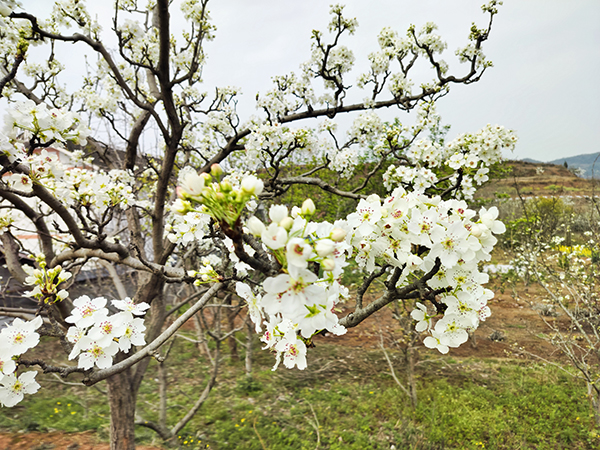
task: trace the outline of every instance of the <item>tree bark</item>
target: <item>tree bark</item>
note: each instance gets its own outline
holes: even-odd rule
[[[107,378],[108,394],[111,415],[110,432],[110,450],[135,450],[135,414],[136,396],[131,385],[131,374],[130,369]]]

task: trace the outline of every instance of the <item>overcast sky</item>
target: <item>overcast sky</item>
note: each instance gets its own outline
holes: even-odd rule
[[[483,51],[495,64],[478,83],[468,86],[453,86],[449,95],[437,102],[444,123],[451,124],[450,138],[461,132],[475,131],[488,123],[503,125],[516,131],[520,139],[513,157],[547,161],[570,155],[600,151],[600,0],[506,0],[495,20],[490,38]],[[217,26],[216,39],[207,45],[208,63],[203,73],[206,86],[231,84],[241,87],[244,94],[240,102],[241,118],[253,113],[255,93],[269,90],[271,76],[297,71],[299,65],[309,57],[311,29],[326,30],[330,0],[213,0],[209,5],[213,22]],[[448,50],[444,57],[458,75],[465,73],[467,67],[452,63],[454,50],[466,44],[471,21],[485,27],[488,18],[480,10],[481,0],[346,0],[346,14],[358,18],[359,30],[344,42],[355,52],[357,69],[364,70],[368,53],[377,49],[376,35],[383,26],[390,26],[403,35],[410,24],[420,26],[429,20],[439,24],[439,34],[448,42]],[[34,13],[41,11],[49,2],[45,0],[22,0],[24,9]],[[99,11],[101,18],[108,19],[108,11]],[[415,80],[415,85],[428,80],[431,76]],[[94,8],[101,8],[105,2],[96,2]]]

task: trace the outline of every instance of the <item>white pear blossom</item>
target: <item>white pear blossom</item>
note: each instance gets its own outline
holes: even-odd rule
[[[131,298],[127,297],[122,300],[112,300],[110,303],[118,309],[123,311],[127,311],[134,315],[140,316],[145,314],[146,310],[150,309],[150,305],[144,302],[141,302],[137,304],[133,302]]]
[[[426,306],[419,302],[416,302],[416,307],[411,313],[411,317],[418,322],[417,323],[414,329],[418,332],[428,331],[431,327],[431,320],[432,316],[429,316]]]
[[[251,288],[247,284],[240,282],[236,282],[236,291],[238,295],[246,301],[251,319],[255,325],[255,329],[256,333],[260,333],[262,331],[261,326],[263,320],[263,316],[261,302],[261,295],[253,295]]]
[[[118,339],[118,345],[120,350],[126,353],[130,351],[132,345],[141,346],[146,344],[144,334],[146,327],[142,318],[136,318],[130,317],[129,321],[125,322],[124,329]]]
[[[292,338],[288,333],[275,345],[275,349],[278,353],[278,358],[282,357],[284,366],[290,369],[296,366],[301,370],[305,369],[307,366],[306,354],[307,350],[305,343],[301,340],[295,337],[294,334]],[[272,369],[275,370],[277,365]]]
[[[3,345],[0,348],[0,356],[5,355],[15,356],[23,354],[29,349],[35,347],[39,342],[40,337],[36,330],[42,325],[43,321],[41,316],[37,316],[32,321],[25,321],[19,318],[15,318],[11,324],[0,331],[0,341]]]
[[[4,375],[4,376],[0,378],[0,404],[6,407],[11,407],[23,400],[25,394],[35,394],[41,386],[35,381],[36,371],[29,371],[21,374],[18,378],[13,374]]]
[[[2,377],[2,375],[8,375],[13,373],[16,369],[16,364],[11,355],[9,354],[0,354],[0,380]]]
[[[268,247],[274,250],[280,249],[286,245],[288,236],[287,232],[284,228],[279,226],[277,223],[273,222],[264,231],[261,236],[263,243]]]
[[[98,342],[87,336],[83,336],[78,342],[81,352],[78,356],[78,367],[85,369],[92,369],[95,364],[98,368],[103,369],[111,367],[114,355],[119,351],[119,346],[116,342],[112,341],[106,345],[102,345]],[[75,359],[71,358],[72,354],[69,359]]]
[[[103,297],[99,297],[92,299],[87,295],[83,295],[73,301],[75,308],[70,316],[64,320],[68,323],[72,323],[81,328],[85,328],[91,326],[96,322],[97,318],[106,316],[108,314],[108,310],[104,307],[108,301]]]

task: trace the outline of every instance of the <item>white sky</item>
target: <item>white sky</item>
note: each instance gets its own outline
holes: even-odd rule
[[[453,86],[449,95],[437,102],[444,123],[452,125],[449,139],[459,133],[477,130],[487,123],[500,124],[515,130],[520,138],[513,157],[547,161],[576,154],[600,151],[600,0],[506,0],[495,20],[490,38],[484,47],[484,54],[495,63],[478,83],[468,86]],[[241,87],[244,94],[239,104],[242,120],[254,112],[255,93],[269,90],[271,76],[295,71],[309,57],[311,29],[326,30],[330,0],[213,0],[209,7],[217,32],[215,41],[207,44],[208,63],[204,70],[205,91],[216,85],[235,85]],[[473,21],[483,28],[488,19],[479,8],[484,0],[346,0],[346,15],[358,18],[359,30],[343,42],[355,52],[358,71],[366,70],[366,54],[377,49],[376,35],[383,26],[390,26],[403,35],[412,22],[418,27],[429,20],[439,24],[439,34],[448,42],[448,50],[444,57],[459,76],[467,68],[452,62],[454,49],[466,44],[470,26]],[[21,0],[25,10],[34,13],[47,8],[48,0]],[[108,19],[109,1],[92,3],[102,19]],[[66,51],[74,52],[76,48],[69,44]],[[415,79],[415,86],[428,78]]]

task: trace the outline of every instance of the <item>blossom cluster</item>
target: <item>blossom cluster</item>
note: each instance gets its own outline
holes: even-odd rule
[[[401,270],[397,284],[399,288],[406,286],[430,272],[439,261],[439,269],[427,283],[430,288],[439,291],[440,301],[447,306],[443,318],[433,324],[431,320],[436,314],[429,315],[423,304],[413,311],[412,317],[418,321],[417,331],[429,331],[430,335],[424,342],[429,347],[434,347],[445,353],[449,347],[456,347],[467,340],[467,332],[477,328],[480,321],[488,317],[490,313],[487,302],[494,294],[480,286],[488,280],[487,275],[479,272],[478,263],[490,259],[490,253],[497,240],[494,235],[505,231],[504,225],[497,220],[498,208],[481,209],[477,219],[475,211],[469,209],[465,201],[455,200],[444,201],[437,197],[431,198],[418,192],[407,192],[402,188],[396,188],[391,195],[382,201],[376,194],[360,201],[356,212],[348,215],[348,241],[356,250],[355,261],[368,272],[373,272],[378,266],[387,265]]]
[[[62,163],[57,155],[44,149],[29,155],[23,145],[16,144],[10,148],[9,159],[13,161],[17,160],[29,169],[28,173],[14,173],[3,178],[4,182],[11,188],[27,194],[31,192],[34,184],[39,184],[50,190],[53,195],[67,206],[84,206],[88,208],[95,208],[99,216],[110,207],[125,209],[134,205],[144,205],[143,201],[136,199],[133,188],[134,178],[130,172],[119,170],[112,170],[107,172],[76,167],[68,167]]]
[[[25,173],[10,173],[1,180],[10,188],[25,194],[31,193],[34,185],[42,185],[64,204],[72,207],[83,206],[89,209],[93,207],[99,218],[110,206],[125,209],[133,205],[144,206],[145,202],[135,198],[133,187],[135,179],[131,172],[120,170],[113,170],[106,172],[89,168],[71,167],[62,162],[59,155],[66,152],[60,148],[50,151],[45,148],[30,150],[17,140],[23,138],[22,133],[26,133],[29,138],[44,146],[50,144],[59,146],[67,141],[84,144],[89,131],[73,113],[59,109],[52,109],[26,101],[9,110],[5,129],[7,136],[0,134],[0,150],[8,159],[9,163],[18,163],[27,168]]]
[[[211,174],[203,173],[199,174],[194,170],[185,170],[180,176],[177,190],[178,198],[172,209],[182,215],[194,210],[192,205],[200,205],[200,211],[221,223],[225,223],[232,227],[234,226],[247,203],[253,198],[258,197],[263,189],[263,182],[254,175],[243,176],[238,186],[234,186],[229,178],[223,176],[224,172],[218,164],[214,164],[211,168]]]
[[[481,286],[488,281],[488,275],[479,271],[479,263],[490,259],[490,253],[497,240],[494,235],[505,232],[505,226],[499,221],[497,208],[481,209],[478,214],[462,200],[443,200],[439,197],[431,197],[417,190],[410,192],[398,186],[388,198],[382,199],[375,194],[359,201],[356,211],[342,221],[317,223],[309,221],[315,212],[314,203],[309,199],[291,211],[284,205],[271,205],[268,215],[271,223],[266,224],[253,215],[245,223],[245,231],[260,239],[264,250],[281,268],[279,274],[268,277],[256,289],[241,281],[236,284],[237,293],[246,301],[257,332],[266,327],[262,341],[277,353],[277,365],[281,360],[286,367],[306,368],[306,344],[315,333],[326,330],[337,335],[344,332],[334,311],[335,304],[347,295],[347,289],[339,283],[348,256],[353,256],[359,267],[370,273],[383,266],[400,269],[396,287],[404,288],[432,271],[426,285],[435,294],[431,301],[436,307],[436,312],[431,312],[420,302],[411,315],[417,322],[417,330],[429,332],[424,345],[446,352],[466,341],[468,334],[491,314],[487,302],[494,294]],[[208,218],[210,211],[203,199],[222,193],[222,182],[206,191],[210,175],[198,175],[190,170],[181,178],[182,184],[178,189],[183,199],[195,199]],[[211,260],[192,275],[198,277],[198,283],[214,281],[219,278]],[[237,276],[243,278],[251,268],[238,260],[230,241],[231,259],[236,262]],[[421,146],[421,154],[413,150],[410,157],[428,160]],[[194,230],[186,228],[185,238],[189,242],[195,239]],[[244,204],[240,201],[232,220],[237,221]],[[177,204],[184,205],[188,215],[196,213],[180,199]],[[251,257],[255,251],[246,245],[246,250]],[[231,199],[238,202],[238,195],[232,195]],[[222,209],[228,199],[223,197]],[[438,321],[432,320],[442,314]],[[255,176],[252,185],[257,183]]]
[[[263,294],[253,292],[248,284],[238,282],[236,286],[237,293],[246,300],[251,318],[255,324],[257,333],[262,331],[262,324],[267,328],[261,340],[271,349],[278,353],[275,369],[281,360],[288,369],[296,366],[303,370],[306,366],[306,343],[315,333],[326,330],[334,334],[343,334],[347,330],[338,323],[338,317],[333,311],[340,298],[347,296],[347,290],[338,280],[347,264],[345,260],[349,247],[345,242],[346,232],[336,224],[324,222],[315,223],[308,220],[315,212],[314,203],[309,199],[303,203],[302,208],[294,207],[290,213],[284,205],[272,205],[269,211],[270,224],[266,225],[259,219],[253,216],[246,223],[250,233],[260,238],[263,244],[282,267],[282,273],[265,279],[262,284]]]
[[[494,126],[488,125],[474,134],[468,133],[459,136],[444,146],[426,139],[418,140],[405,152],[410,164],[397,166],[391,165],[383,176],[384,186],[390,190],[397,186],[411,187],[417,192],[423,192],[440,181],[438,175],[452,173],[448,181],[453,184],[457,182],[461,175],[459,193],[466,199],[472,199],[476,187],[488,180],[489,166],[501,160],[503,150],[513,150],[517,140],[515,134],[501,126]]]
[[[294,157],[291,151],[295,149],[301,149],[304,156],[304,161],[309,160],[317,154],[317,149],[321,147],[322,143],[318,138],[317,133],[309,128],[305,128],[293,129],[277,123],[271,124],[261,123],[253,126],[252,131],[245,143],[246,157],[244,162],[246,167],[255,168],[261,163],[268,161],[280,154],[286,154],[288,158],[300,163],[298,156]]]
[[[263,109],[273,116],[278,118],[298,110],[303,106],[316,103],[317,101],[312,87],[308,75],[304,73],[300,77],[293,73],[283,76],[278,76],[271,78],[276,87],[259,98],[257,102],[257,107]]]
[[[43,323],[42,317],[38,316],[31,321],[27,321],[17,318],[9,325],[0,331],[0,404],[7,407],[11,407],[23,400],[25,394],[33,394],[40,388],[39,384],[35,381],[36,371],[30,371],[24,372],[17,377],[16,373],[17,369],[16,359],[28,350],[36,346],[39,342],[40,336],[36,331]]]
[[[72,277],[72,273],[65,270],[59,265],[48,269],[44,258],[41,255],[38,259],[39,269],[35,269],[27,265],[22,266],[29,276],[25,279],[25,285],[34,286],[33,290],[24,294],[30,297],[37,299],[40,304],[45,303],[54,303],[62,300],[68,297],[68,292],[64,289],[59,289],[59,285]]]
[[[145,344],[144,332],[146,327],[142,318],[137,316],[143,316],[150,306],[145,303],[135,304],[131,299],[113,300],[112,304],[119,312],[111,315],[106,307],[107,300],[102,297],[92,299],[85,295],[73,300],[75,308],[70,316],[65,319],[67,323],[74,324],[67,331],[66,340],[74,345],[68,359],[78,358],[78,367],[83,369],[100,368],[107,368],[111,366],[115,355],[118,351],[128,353],[133,345],[137,346]],[[35,381],[36,371],[29,371],[16,375],[19,357],[40,342],[40,336],[36,331],[43,323],[42,317],[38,316],[29,322],[18,318],[0,331],[0,404],[9,408],[23,400],[25,394],[33,394],[40,388],[39,384]],[[47,277],[47,272],[39,271],[28,277],[29,284],[38,284]],[[59,278],[66,273],[59,268],[57,272]]]
[[[59,145],[68,141],[84,145],[89,130],[74,113],[60,109],[51,109],[42,104],[37,105],[29,100],[17,104],[15,108],[9,109],[5,125],[6,136],[0,134],[0,151],[7,156],[9,162],[13,163],[17,162],[28,168],[27,173],[12,173],[3,177],[2,181],[9,187],[26,194],[31,192],[36,183],[50,190],[55,197],[68,206],[96,207],[98,218],[109,207],[127,208],[133,205],[143,206],[144,202],[136,199],[133,190],[134,176],[129,172],[121,170],[112,170],[108,172],[68,166],[61,161],[59,155],[64,150],[49,151],[44,148],[30,151],[16,139],[23,139],[22,133],[45,146],[54,142]]]
[[[98,116],[102,116],[102,114],[109,113],[113,114],[117,112],[122,96],[122,92],[119,87],[117,82],[110,76],[110,67],[102,60],[97,61],[97,71],[93,79],[86,79],[83,87],[75,93],[75,97],[81,99],[84,105],[86,111],[93,113]]]
[[[95,365],[101,369],[110,367],[114,356],[119,350],[128,354],[132,345],[138,346],[145,344],[144,333],[146,327],[142,318],[133,316],[143,316],[150,306],[146,303],[135,304],[130,298],[114,300],[110,303],[121,312],[110,315],[106,307],[107,301],[104,297],[91,298],[84,295],[72,301],[75,307],[70,316],[65,319],[67,323],[74,324],[67,331],[66,340],[74,345],[69,356],[70,360],[78,358],[78,367],[85,369],[90,369]]]
[[[198,286],[205,283],[220,281],[221,277],[220,276],[215,269],[214,266],[218,265],[221,261],[219,257],[213,254],[201,258],[201,267],[196,271],[188,271],[188,276],[196,278],[194,284]]]
[[[47,107],[44,103],[37,104],[31,100],[26,100],[16,104],[14,108],[10,108],[5,118],[5,129],[8,135],[12,139],[17,139],[22,132],[27,132],[26,138],[33,136],[40,142],[46,143],[55,141],[62,142],[70,141],[82,145],[86,145],[86,140],[89,134],[89,129],[82,121],[78,114],[71,111],[60,109]]]

